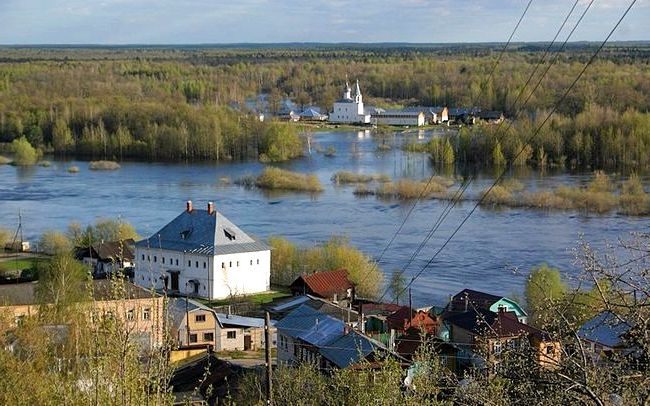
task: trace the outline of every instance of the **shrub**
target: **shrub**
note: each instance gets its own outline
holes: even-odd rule
[[[70,173],[78,173],[80,170],[78,166],[73,166],[75,165],[68,167],[67,170]]]
[[[489,205],[512,205],[514,201],[511,191],[508,188],[501,185],[495,185],[491,190],[488,188],[482,191],[481,196],[482,204]]]
[[[277,168],[268,167],[256,178],[256,185],[261,188],[268,189],[320,192],[324,189],[316,176],[312,174],[301,174]]]
[[[376,189],[376,195],[381,197],[388,198],[405,199],[438,197],[442,198],[446,198],[447,189],[453,184],[452,180],[440,177],[435,177],[428,181],[419,181],[404,179],[394,182],[388,182],[381,185]]]
[[[635,215],[650,214],[650,196],[644,191],[643,186],[639,178],[636,174],[633,174],[627,181],[623,183],[620,198],[620,206],[622,214]]]
[[[39,155],[37,151],[29,142],[24,136],[20,138],[16,139],[12,142],[12,149],[14,153],[13,165],[24,166],[32,165],[36,164],[39,158]]]
[[[373,181],[384,182],[389,182],[391,178],[387,175],[383,174],[369,174],[371,175],[360,174],[348,171],[339,171],[334,174],[331,179],[335,183],[339,184],[362,183],[368,183]]]
[[[89,163],[89,169],[92,170],[115,170],[120,169],[120,165],[116,162],[112,161],[107,161],[103,160],[101,161],[93,161]]]

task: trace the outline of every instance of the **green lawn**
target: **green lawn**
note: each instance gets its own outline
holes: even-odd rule
[[[49,260],[42,258],[19,258],[17,259],[10,259],[6,260],[0,259],[0,269],[11,270],[15,270],[32,269],[40,262],[45,262]]]
[[[23,269],[35,270],[38,264],[47,262],[49,260],[45,258],[12,258],[10,259],[0,258],[0,276],[14,278],[20,276]],[[33,278],[35,274],[31,272],[22,272],[22,277]]]
[[[220,306],[232,304],[237,303],[252,303],[260,305],[273,301],[274,299],[291,296],[291,293],[286,289],[280,289],[263,293],[251,295],[242,296],[230,299],[214,300],[210,302],[204,299],[194,299],[204,304],[210,304],[213,306]]]

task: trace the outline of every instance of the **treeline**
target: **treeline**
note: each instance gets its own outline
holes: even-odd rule
[[[455,163],[485,166],[501,166],[508,165],[519,166],[532,165],[542,168],[550,166],[557,167],[584,168],[600,169],[605,168],[647,168],[650,164],[650,114],[642,113],[634,109],[619,112],[609,107],[591,105],[573,117],[555,113],[538,132],[537,130],[548,115],[547,111],[539,110],[516,119],[511,123],[507,121],[499,125],[479,125],[461,128],[458,133],[430,140],[428,144],[405,144],[405,150],[430,152],[434,162],[447,165]]]
[[[290,49],[286,47],[278,49],[132,49],[48,49],[44,51],[29,49],[10,49],[0,68],[0,141],[7,142],[24,135],[36,147],[52,148],[56,152],[103,158],[190,159],[246,159],[264,153],[262,138],[268,125],[249,120],[228,107],[231,102],[240,102],[261,93],[267,93],[272,102],[288,96],[302,106],[314,104],[328,110],[340,95],[345,76],[360,80],[367,104],[415,104],[480,107],[513,113],[512,104],[542,54],[537,50],[512,51],[505,54],[492,80],[487,81],[496,56],[491,47],[457,48],[442,47],[394,49],[390,47],[322,47]],[[650,110],[650,73],[636,57],[639,47],[610,49],[616,57],[595,62],[557,112],[572,117],[599,105],[619,114],[632,109],[644,113]],[[563,53],[526,106],[528,113],[549,109],[577,75],[587,54],[581,47]]]

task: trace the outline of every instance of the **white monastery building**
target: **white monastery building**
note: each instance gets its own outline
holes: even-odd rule
[[[232,296],[260,293],[269,290],[270,282],[270,248],[264,243],[248,235],[215,209],[212,202],[208,203],[207,210],[195,209],[188,200],[186,210],[152,236],[135,244],[135,260],[134,283],[143,287],[164,290],[173,293],[213,299],[222,299]]]
[[[357,79],[354,97],[352,96],[350,87],[347,80],[343,94],[343,98],[335,102],[333,106],[333,111],[329,116],[329,121],[335,123],[347,123],[370,124],[370,114],[365,114],[362,95],[360,89],[358,80]]]

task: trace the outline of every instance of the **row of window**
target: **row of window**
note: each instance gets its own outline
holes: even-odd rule
[[[214,341],[214,333],[210,332],[208,333],[203,333],[203,340],[201,341],[208,342]],[[192,332],[189,336],[189,342],[192,343],[197,343],[198,341],[198,334]]]
[[[204,333],[203,334],[203,340],[201,340],[205,342],[210,341],[214,341],[214,333],[210,332],[206,332]],[[191,333],[189,336],[189,342],[192,343],[197,343],[198,341],[198,334],[196,333]],[[236,331],[227,331],[227,339],[235,339],[237,338]]]
[[[203,260],[202,265],[203,269],[207,269],[207,262]],[[169,265],[174,265],[174,259],[169,257]],[[157,264],[157,258],[156,254],[153,257],[153,262]],[[162,263],[163,264],[167,263],[165,257],[161,257]],[[188,267],[192,267],[192,261],[188,259]],[[199,261],[195,261],[195,268],[199,268]],[[146,254],[146,259],[151,262],[151,256]],[[226,269],[226,263],[222,261],[222,268]],[[178,266],[179,264],[179,260],[175,258],[175,265]],[[239,267],[240,265],[240,261],[236,261],[236,266]],[[231,260],[229,263],[229,267],[232,267],[233,262]],[[145,261],[145,254],[142,254],[142,260]],[[257,259],[255,264],[259,265],[259,259]],[[253,266],[253,260],[250,260],[250,265]]]
[[[221,267],[225,269],[226,267],[226,263],[224,262],[222,262]],[[229,267],[233,267],[233,262],[231,261],[229,261]],[[240,261],[236,261],[236,266],[239,267],[240,265]],[[251,258],[250,263],[251,267],[253,265],[253,261]],[[258,258],[256,261],[257,266],[260,262]]]
[[[151,309],[149,308],[143,308],[142,311],[141,320],[142,320],[146,321],[151,320]],[[136,318],[135,309],[131,309],[127,311],[126,315],[126,319],[130,321],[134,321]]]
[[[176,259],[172,258],[168,258],[168,264],[170,265],[174,265],[174,260],[177,267],[179,265],[179,261],[176,257]],[[161,257],[162,264],[166,264],[166,259],[163,255],[163,257]],[[153,262],[156,263],[158,258],[155,254],[153,257]],[[146,255],[146,259],[151,262],[151,257],[150,255]],[[142,254],[141,257],[144,262],[145,259],[145,254]]]

